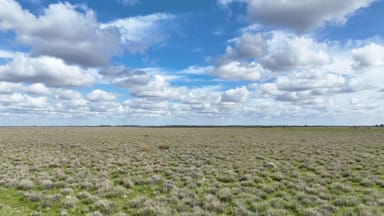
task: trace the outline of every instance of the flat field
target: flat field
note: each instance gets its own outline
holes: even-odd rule
[[[306,215],[310,216],[323,215],[384,215],[384,129],[380,128],[178,128],[53,127],[32,127],[28,128],[0,128],[0,215],[165,215]]]

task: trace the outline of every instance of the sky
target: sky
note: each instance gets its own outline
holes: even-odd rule
[[[161,0],[72,0],[64,1],[42,0],[0,0],[0,125],[7,126],[32,125],[264,125],[374,125],[384,123],[384,0],[200,0],[187,1]]]

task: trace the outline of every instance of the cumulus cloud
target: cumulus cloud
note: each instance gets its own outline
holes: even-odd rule
[[[327,44],[318,42],[313,39],[306,36],[299,36],[279,31],[271,31],[273,32],[249,33],[244,33],[239,37],[234,39],[235,42],[234,47],[230,46],[227,49],[226,54],[226,58],[245,59],[251,58],[259,62],[263,67],[273,71],[282,71],[307,68],[316,67],[331,63],[332,59],[327,50],[328,49]]]
[[[170,27],[170,21],[174,19],[174,15],[163,13],[157,13],[144,16],[129,17],[112,21],[108,23],[99,23],[93,11],[83,6],[79,6],[68,3],[61,3],[51,4],[46,8],[39,15],[35,15],[22,8],[19,3],[13,0],[1,0],[0,5],[2,9],[0,12],[0,30],[16,32],[16,42],[31,46],[31,56],[38,56],[47,55],[63,59],[68,63],[91,67],[107,65],[111,56],[121,53],[122,49],[120,44],[131,53],[142,53],[150,47],[166,40],[168,36],[164,28],[165,24]],[[11,54],[1,51],[0,56],[8,56]]]
[[[116,98],[117,97],[113,94],[100,89],[96,89],[94,90],[88,94],[87,93],[87,98],[91,101],[95,102],[106,101],[114,101]]]
[[[117,52],[120,34],[115,30],[101,28],[92,10],[72,5],[68,3],[63,3],[51,4],[43,10],[42,14],[37,16],[22,8],[19,3],[13,0],[0,0],[0,6],[2,9],[0,12],[0,30],[11,30],[15,32],[17,42],[31,46],[31,55],[35,56],[48,55],[63,59],[69,63],[74,63],[86,66],[98,66],[107,64],[110,57]]]
[[[169,103],[166,101],[160,101],[162,102],[157,101],[149,100],[145,98],[138,98],[129,100],[123,102],[123,105],[131,112],[148,115],[160,115],[171,111],[170,108]]]
[[[321,71],[314,71],[310,72],[303,72],[291,74],[288,76],[282,76],[277,78],[276,82],[277,89],[284,91],[310,91],[314,95],[322,95],[331,93],[350,92],[358,91],[360,87],[361,89],[361,84],[358,79],[345,76],[340,74],[330,73],[325,73]]]
[[[28,94],[41,95],[48,95],[52,93],[51,89],[48,88],[45,84],[41,83],[35,83],[26,87],[25,88],[25,92],[30,93]]]
[[[127,100],[123,105],[131,112],[140,113],[147,111],[152,114],[167,113],[172,112],[173,114],[178,113],[181,115],[190,114],[216,114],[233,111],[239,108],[239,104],[246,102],[250,94],[246,87],[241,87],[224,91],[218,86],[212,86],[200,88],[193,88],[185,86],[173,86],[165,76],[157,73],[152,73],[142,70],[130,69],[122,67],[116,67],[114,68],[107,68],[100,73],[114,85],[127,89],[131,96],[137,97],[136,98]],[[201,70],[191,67],[184,70]]]
[[[157,74],[152,74],[148,72],[142,70],[130,69],[122,67],[116,67],[112,68],[107,68],[99,73],[104,76],[105,79],[109,79],[111,83],[117,86],[128,89],[129,93],[133,96],[138,97],[142,97],[156,99],[180,99],[186,92],[188,88],[180,87],[172,87],[165,77],[161,75]]]
[[[358,10],[369,6],[375,0],[340,0],[336,1],[330,0],[317,1],[309,0],[303,0],[299,1],[295,0],[277,0],[273,1],[267,0],[217,0],[222,5],[226,5],[235,2],[246,2],[249,19],[253,22],[259,23],[270,26],[288,28],[300,32],[313,30],[328,23],[342,24],[346,23],[348,17],[353,15]]]
[[[248,58],[250,57],[255,58],[259,58],[263,56],[267,53],[268,47],[268,41],[271,40],[273,35],[265,32],[266,33],[259,33],[253,34],[246,32],[243,34],[238,38],[234,39],[235,43],[235,47],[234,48],[230,47],[227,48],[227,55],[233,56],[241,58]]]
[[[169,26],[171,21],[176,17],[170,14],[164,13],[149,14],[151,15],[131,17],[123,19],[119,19],[109,23],[103,24],[101,26],[102,29],[118,29],[121,35],[120,40],[125,45],[129,52],[134,53],[142,53],[151,46],[163,42],[168,36],[164,29],[164,26]]]
[[[40,83],[28,85],[0,82],[0,114],[7,114],[15,118],[26,114],[31,115],[27,118],[29,119],[33,116],[39,118],[43,117],[46,118],[52,117],[55,119],[63,117],[68,119],[82,117],[90,117],[95,114],[97,114],[98,118],[107,115],[111,117],[119,112],[120,105],[114,101],[116,97],[114,94],[100,89],[96,89],[86,95],[74,90],[58,88],[49,88]],[[2,91],[3,86],[5,88],[12,88],[13,91]],[[52,123],[56,124],[53,120]]]
[[[60,89],[56,89],[53,96],[55,99],[63,101],[67,100],[76,99],[82,99],[83,97],[81,93],[77,91],[70,89],[64,89],[58,88]]]
[[[258,64],[254,62],[248,63],[244,63],[234,60],[236,61],[233,61],[221,63],[214,68],[211,73],[215,76],[217,76],[224,79],[231,80],[249,80],[254,81],[260,79],[263,68]]]
[[[0,65],[0,79],[5,81],[18,83],[22,82],[29,83],[42,83],[50,86],[57,87],[86,86],[92,84],[95,80],[95,78],[89,70],[85,70],[77,66],[67,65],[63,60],[53,57],[44,56],[38,57],[30,57],[24,54],[18,54],[12,61],[4,65]]]
[[[234,102],[236,103],[245,102],[248,98],[250,94],[250,93],[247,88],[243,86],[243,87],[232,89],[230,89],[226,91],[222,94],[221,101],[224,102]]]
[[[16,91],[19,91],[23,87],[21,83],[16,83],[4,82],[0,82],[0,94],[7,94],[12,93]]]
[[[33,97],[25,94],[17,93],[11,93],[13,94],[8,94],[0,95],[0,104],[2,105],[0,108],[3,107],[12,112],[21,112],[40,111],[38,110],[46,111],[50,109],[46,97]]]
[[[211,86],[212,87],[207,87],[190,89],[186,98],[185,97],[184,103],[191,105],[194,108],[205,106],[205,108],[209,104],[216,104],[220,102],[221,98],[221,96],[219,92],[218,94],[219,89]]]
[[[356,92],[358,92],[365,89],[361,81],[357,78],[344,75],[326,72],[319,70],[315,71],[296,72],[283,76],[277,77],[273,82],[260,84],[256,88],[260,97],[272,97],[278,101],[289,102],[298,105],[307,105],[322,109],[326,107],[329,102],[329,98],[335,95]]]
[[[119,104],[115,102],[117,96],[114,94],[104,90],[100,89],[96,89],[84,95],[80,92],[68,89],[54,89],[54,96],[51,103],[54,104],[57,111],[65,113],[73,113],[77,115],[83,115],[102,114],[109,113],[113,115],[119,112]]]
[[[384,66],[384,46],[380,45],[376,43],[371,43],[367,45],[359,48],[356,48],[351,51],[352,53],[353,58],[356,64],[355,65],[356,69],[368,69],[373,67]]]
[[[87,97],[88,101],[87,106],[90,112],[103,113],[115,113],[119,112],[119,108],[117,108],[121,105],[115,102],[116,97],[114,94],[107,92],[103,90],[97,89],[88,94]]]

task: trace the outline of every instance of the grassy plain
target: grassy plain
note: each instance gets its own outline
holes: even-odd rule
[[[289,215],[315,216],[322,215],[384,215],[384,130],[379,128],[178,128],[122,128],[108,127],[104,128],[38,127],[28,128],[0,128],[0,215],[87,215],[91,216],[104,215]]]

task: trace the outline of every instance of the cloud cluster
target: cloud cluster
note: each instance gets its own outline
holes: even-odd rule
[[[172,97],[179,97],[177,91],[180,89],[173,88],[159,75],[141,74],[126,71],[109,77],[105,75],[105,81],[100,80],[98,69],[93,67],[107,66],[111,57],[122,52],[122,47],[132,53],[143,52],[150,47],[166,40],[168,36],[165,30],[160,26],[174,19],[174,15],[163,13],[157,13],[144,16],[130,17],[113,20],[107,23],[102,23],[97,20],[94,11],[82,5],[73,5],[69,3],[59,3],[51,4],[36,15],[21,7],[19,3],[13,0],[0,0],[0,31],[15,33],[15,43],[31,47],[29,53],[21,53],[5,50],[0,50],[0,59],[7,59],[0,66],[0,106],[4,114],[33,113],[37,115],[64,113],[71,115],[84,115],[92,113],[112,113],[120,112],[122,105],[117,103],[118,98],[116,94],[100,89],[95,89],[85,94],[71,88],[91,86],[97,82],[110,82],[114,85],[128,89],[130,94],[135,97],[165,98]],[[123,1],[124,4],[138,3],[138,1]],[[103,77],[103,72],[99,72]]]
[[[303,0],[299,1],[295,0],[277,0],[273,1],[265,0],[218,0],[218,3],[222,5],[227,5],[234,2],[241,2],[247,4],[247,11],[249,18],[252,22],[274,27],[279,27],[292,29],[298,32],[304,32],[316,29],[328,23],[341,24],[345,24],[349,16],[351,16],[358,10],[369,6],[375,0],[340,0],[336,1],[330,0],[315,1],[309,0]]]
[[[117,29],[120,33],[120,39],[122,43],[126,46],[129,52],[134,53],[141,53],[148,49],[149,47],[160,43],[167,39],[167,34],[165,30],[164,26],[169,26],[171,21],[176,18],[174,15],[163,13],[156,13],[151,15],[131,17],[128,18],[115,20],[112,22],[101,25],[101,28],[106,30]]]
[[[0,80],[19,83],[19,82],[34,83],[44,83],[47,85],[57,87],[86,86],[93,84],[95,77],[90,70],[85,70],[80,67],[66,64],[63,60],[53,57],[46,56],[34,57],[30,57],[24,54],[17,54],[8,64],[0,65]]]
[[[219,0],[218,4],[227,5],[234,2],[240,2],[247,5],[250,25],[239,30],[240,35],[230,40],[224,53],[219,57],[210,74],[225,80],[240,81],[248,83],[247,88],[239,87],[222,92],[221,102],[239,102],[243,105],[241,110],[232,109],[232,111],[254,115],[262,113],[272,118],[286,116],[292,120],[296,117],[302,121],[307,116],[326,116],[330,118],[334,114],[353,116],[353,113],[378,113],[381,109],[377,100],[381,100],[377,93],[381,88],[378,80],[383,78],[382,70],[384,69],[384,46],[380,43],[369,40],[357,42],[352,41],[348,43],[314,39],[314,34],[300,34],[330,23],[338,23],[342,24],[359,9],[370,5],[372,1],[337,2],[325,1],[320,2],[300,1],[280,1],[274,2],[258,0],[253,1]],[[278,28],[276,29],[264,28],[260,25]],[[308,19],[302,19],[302,14],[307,14]],[[353,97],[354,104],[350,102],[349,97]],[[326,7],[320,7],[315,4],[322,4]],[[295,31],[286,31],[287,28]],[[364,107],[363,104],[372,104]],[[236,95],[236,99],[230,97]]]
[[[37,16],[24,9],[16,2],[12,0],[2,0],[0,4],[3,9],[0,12],[0,30],[13,30],[16,34],[16,42],[27,45],[31,47],[31,56],[51,56],[63,59],[68,63],[72,63],[87,66],[98,66],[107,64],[111,56],[117,52],[119,37],[119,33],[110,29],[102,29],[95,16],[92,10],[86,8],[65,3],[52,4],[43,10],[42,14]]]
[[[357,48],[352,50],[352,54],[356,64],[355,66],[359,69],[364,69],[368,68],[384,66],[384,46],[376,43],[371,43],[363,47]]]
[[[258,80],[261,76],[262,71],[263,73],[263,68],[257,63],[253,62],[249,63],[244,63],[234,60],[233,61],[229,61],[227,62],[221,63],[214,68],[214,70],[212,70],[212,74],[221,78],[229,80]]]
[[[157,74],[152,74],[146,71],[138,69],[130,69],[122,66],[120,67],[114,67],[108,68],[100,72],[100,73],[105,79],[110,81],[110,83],[119,87],[127,89],[129,91],[130,95],[141,98],[148,98],[156,100],[173,99],[179,99],[185,95],[187,88],[185,87],[172,87],[165,77],[161,75]]]
[[[250,94],[250,93],[247,88],[243,86],[244,87],[238,87],[234,89],[230,89],[224,92],[221,98],[221,101],[226,102],[234,102],[236,103],[245,102],[248,98]]]
[[[253,59],[266,69],[273,71],[288,71],[294,69],[304,69],[312,67],[315,67],[330,63],[332,59],[327,50],[327,44],[315,41],[315,40],[307,36],[300,36],[280,31],[273,31],[267,32],[250,33],[246,32],[239,37],[234,39],[234,46],[228,46],[226,51],[225,58],[230,59]]]
[[[1,0],[0,5],[2,9],[0,12],[0,30],[15,32],[17,42],[31,47],[31,56],[51,56],[62,59],[67,63],[89,67],[106,66],[109,62],[111,56],[116,55],[122,52],[120,48],[121,44],[132,53],[143,52],[150,47],[164,41],[167,37],[166,31],[160,26],[176,17],[170,14],[160,13],[114,20],[108,23],[100,23],[97,19],[93,11],[81,5],[74,5],[67,3],[62,3],[50,4],[40,15],[35,15],[22,8],[19,3],[13,0]]]
[[[172,113],[172,117],[177,117],[184,118],[193,115],[201,117],[207,115],[217,116],[225,113],[227,114],[239,109],[246,103],[249,98],[250,93],[245,86],[224,90],[217,86],[198,87],[194,88],[185,86],[174,86],[171,80],[180,78],[172,78],[159,74],[152,74],[151,70],[143,69],[131,69],[120,66],[121,67],[107,68],[101,72],[104,78],[108,80],[115,86],[125,89],[134,97],[127,100],[122,103],[122,109],[131,114],[138,114],[149,113],[155,116],[160,116]],[[201,67],[193,66],[181,71],[189,71],[193,69],[200,71]],[[155,70],[152,71],[161,71],[161,69]]]

